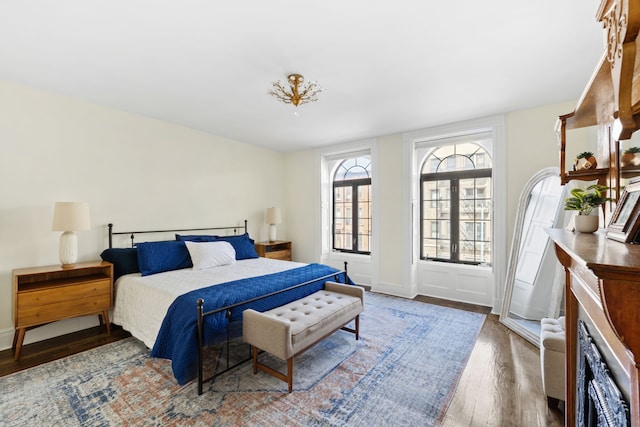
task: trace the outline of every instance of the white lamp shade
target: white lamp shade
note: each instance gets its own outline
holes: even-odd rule
[[[55,202],[52,229],[54,231],[75,231],[90,230],[90,222],[89,207],[87,203],[83,202]]]
[[[282,222],[281,213],[281,209],[276,207],[271,207],[273,208],[267,208],[265,218],[266,216],[266,221],[264,221],[268,224],[279,224]]]

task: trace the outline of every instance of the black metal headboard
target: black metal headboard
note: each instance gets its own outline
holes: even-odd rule
[[[109,248],[113,248],[113,235],[130,235],[131,243],[131,247],[135,246],[134,240],[136,234],[167,233],[171,232],[204,231],[225,230],[230,231],[232,230],[234,235],[238,235],[238,230],[243,228],[241,226],[235,225],[231,226],[215,227],[200,228],[178,229],[156,230],[131,231],[119,232],[113,232],[113,223],[108,223],[108,236]],[[244,220],[244,229],[243,233],[247,233],[247,220]]]

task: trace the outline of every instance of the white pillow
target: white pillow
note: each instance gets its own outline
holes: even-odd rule
[[[236,259],[235,260],[236,255],[235,250],[231,244],[225,241],[203,242],[184,241],[189,252],[193,265],[193,269],[201,270],[213,267],[226,265],[235,263]]]

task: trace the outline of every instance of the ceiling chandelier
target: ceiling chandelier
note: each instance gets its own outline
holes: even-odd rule
[[[287,104],[292,104],[297,107],[299,105],[317,101],[317,96],[323,89],[314,82],[304,83],[304,77],[299,74],[290,74],[287,80],[288,84],[277,81],[272,83],[273,89],[268,93],[280,101]]]

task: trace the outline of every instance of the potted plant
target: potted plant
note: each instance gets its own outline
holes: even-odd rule
[[[633,146],[626,149],[621,157],[621,166],[626,167],[631,165],[636,166],[640,166],[640,147]]]
[[[583,170],[595,169],[597,166],[597,161],[593,153],[593,152],[586,151],[577,155],[575,160],[574,169],[578,171]]]
[[[584,189],[578,188],[574,188],[570,191],[571,197],[566,198],[564,209],[578,211],[578,215],[575,218],[575,230],[581,232],[595,232],[598,228],[599,219],[597,215],[591,215],[595,208],[600,206],[611,199],[604,195],[609,188],[598,184],[593,184]]]

